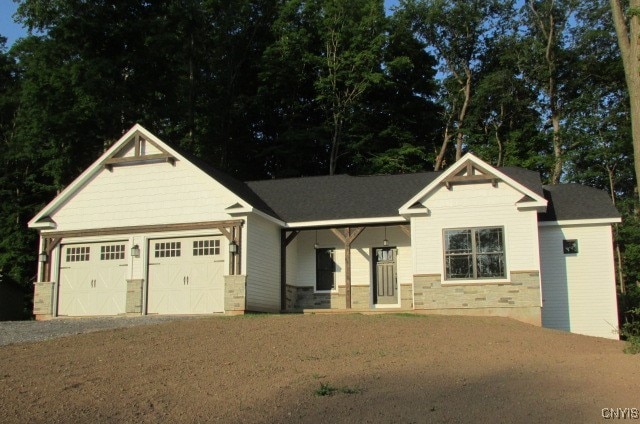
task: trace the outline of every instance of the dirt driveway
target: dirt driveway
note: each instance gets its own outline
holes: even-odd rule
[[[602,408],[640,408],[640,356],[624,355],[622,342],[573,335],[534,327],[500,318],[382,315],[262,315],[238,317],[213,317],[89,333],[36,343],[24,343],[0,347],[0,423],[214,422],[343,422],[366,423],[483,422],[568,422],[583,423],[603,421]]]

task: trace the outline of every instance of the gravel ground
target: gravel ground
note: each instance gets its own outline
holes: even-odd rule
[[[189,316],[160,316],[146,315],[148,316],[124,317],[69,318],[59,318],[43,321],[0,321],[0,347],[16,343],[42,341],[62,337],[110,329],[125,328],[143,325],[152,325],[166,322],[194,318]]]

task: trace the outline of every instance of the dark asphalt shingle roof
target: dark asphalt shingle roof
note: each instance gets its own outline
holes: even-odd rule
[[[411,198],[437,177],[438,173],[417,173],[411,174],[368,176],[355,177],[346,175],[327,176],[258,181],[248,182],[248,186],[274,210],[283,221],[290,222],[398,216],[398,209]]]
[[[340,175],[267,180],[242,182],[191,155],[180,152],[189,160],[221,184],[252,206],[265,213],[286,222],[297,222],[384,217],[397,216],[399,208],[439,176],[441,172],[431,172],[391,175],[359,176]],[[549,200],[547,212],[538,214],[540,221],[609,218],[617,218],[621,216],[611,202],[606,192],[578,184],[564,184],[544,187],[537,172],[515,167],[502,167],[500,171],[538,195]]]
[[[247,182],[247,184],[284,222],[297,222],[342,219],[387,217],[398,216],[398,209],[439,176],[440,172],[388,175],[360,176],[356,177],[344,175],[268,180]],[[506,167],[499,170],[539,195],[543,196],[539,173],[520,168]]]
[[[543,186],[544,196],[548,201],[547,212],[539,214],[540,221],[554,221],[584,219],[617,218],[621,216],[617,210],[606,192],[594,188],[573,183],[568,184],[550,185]]]

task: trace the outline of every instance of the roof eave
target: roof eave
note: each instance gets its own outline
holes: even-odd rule
[[[562,226],[594,225],[611,224],[623,222],[621,217],[609,217],[607,218],[601,218],[579,219],[558,220],[552,221],[539,221],[537,225],[541,227]]]
[[[285,224],[285,228],[292,228],[290,229],[301,228],[328,227],[342,227],[352,225],[382,225],[387,223],[390,224],[404,224],[409,222],[407,218],[400,216],[393,216],[389,217],[354,218],[343,219],[325,220],[290,222]]]

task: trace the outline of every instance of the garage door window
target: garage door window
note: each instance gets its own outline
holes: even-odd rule
[[[197,256],[220,255],[220,240],[213,239],[211,240],[199,240],[193,242],[193,256]]]
[[[113,245],[101,246],[101,250],[100,257],[101,260],[119,260],[124,259],[125,255],[125,247],[123,243],[119,245]]]
[[[181,257],[181,242],[158,242],[160,243],[155,243],[155,247],[154,252],[156,258],[169,257]]]
[[[67,247],[66,252],[66,262],[76,262],[89,261],[90,257],[90,246],[84,246],[82,247]]]

